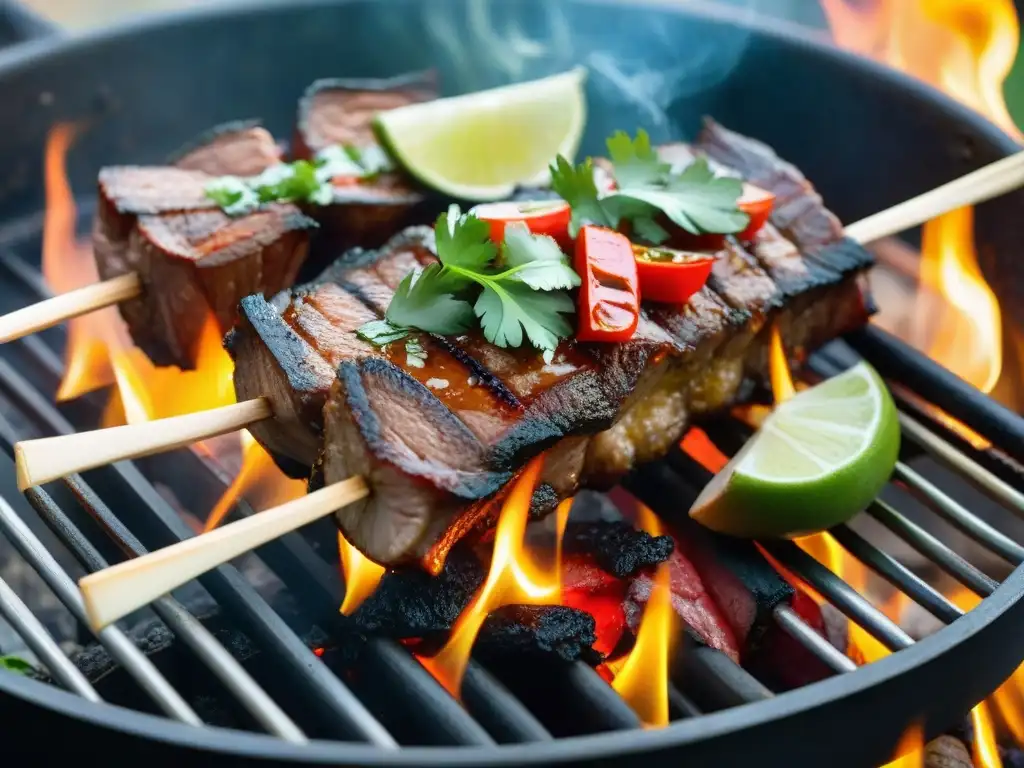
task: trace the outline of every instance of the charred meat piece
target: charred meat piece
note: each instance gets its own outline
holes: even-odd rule
[[[198,339],[211,312],[222,334],[235,323],[239,298],[251,294],[272,294],[293,283],[308,251],[309,229],[316,225],[292,205],[274,204],[244,217],[230,218],[205,195],[206,184],[214,177],[201,169],[239,173],[270,166],[280,158],[271,135],[259,127],[237,127],[214,133],[179,158],[185,167],[109,167],[100,171],[98,211],[93,230],[94,251],[100,278],[107,279],[131,272],[139,274],[145,291],[140,297],[122,303],[119,308],[135,343],[157,364],[193,368]]]
[[[712,279],[685,307],[647,307],[634,338],[623,344],[562,344],[548,364],[532,349],[505,350],[486,343],[478,333],[452,338],[418,337],[427,359],[410,362],[404,342],[378,350],[361,341],[354,332],[366,321],[382,315],[400,279],[412,268],[434,260],[429,233],[412,231],[395,238],[379,252],[352,251],[318,281],[268,302],[258,297],[244,300],[242,323],[228,344],[235,358],[238,397],[270,396],[276,417],[253,432],[268,449],[310,467],[323,446],[322,469],[327,483],[363,474],[376,493],[338,513],[338,522],[349,541],[379,563],[393,564],[416,559],[436,573],[453,541],[492,524],[500,507],[501,489],[529,458],[545,450],[545,468],[534,501],[536,514],[544,514],[581,486],[608,487],[637,465],[665,456],[693,419],[726,407],[744,396],[744,383],[767,375],[766,349],[770,324],[788,316],[782,328],[786,348],[833,337],[863,323],[871,310],[853,264],[867,264],[870,258],[849,241],[816,242],[813,266],[793,249],[780,258],[776,242],[770,248],[728,240],[717,254]]]
[[[293,154],[298,159],[311,159],[328,147],[343,146],[362,151],[379,151],[372,126],[375,113],[437,98],[436,73],[429,71],[408,74],[389,79],[322,79],[311,84],[301,99],[293,144]],[[317,211],[316,216],[324,230],[324,258],[332,258],[342,250],[353,246],[378,247],[404,223],[410,223],[413,211],[425,198],[406,175],[391,169],[354,183],[352,179],[335,179],[333,204]]]

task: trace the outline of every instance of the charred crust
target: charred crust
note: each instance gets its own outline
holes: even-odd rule
[[[193,152],[227,135],[235,133],[241,133],[250,129],[263,127],[262,120],[255,118],[244,120],[235,120],[219,124],[206,130],[171,153],[166,160],[166,165],[174,165]]]
[[[302,212],[297,208],[291,205],[272,206],[280,211],[283,229],[287,232],[294,231],[301,231],[318,229],[320,225],[317,221]]]
[[[438,488],[460,498],[471,500],[486,498],[501,489],[511,476],[511,472],[492,471],[482,468],[478,471],[432,471],[422,463],[413,462],[385,437],[380,420],[371,403],[365,377],[373,380],[375,385],[409,397],[424,412],[428,413],[437,430],[450,440],[457,440],[482,456],[484,448],[474,434],[424,385],[387,360],[376,358],[365,358],[360,361],[342,361],[337,373],[349,411],[369,450],[377,459],[391,464],[410,476],[421,477],[433,483]]]
[[[613,424],[619,409],[617,405],[609,401],[606,395],[607,387],[598,374],[591,371],[584,371],[574,376],[570,380],[547,391],[527,408],[520,419],[498,442],[491,451],[490,466],[497,471],[507,471],[520,466],[528,459],[553,445],[561,439],[576,434],[592,434],[608,428]]]
[[[856,241],[844,236],[840,239],[817,249],[813,249],[806,254],[805,258],[818,262],[846,277],[854,273],[866,270],[875,265],[875,260],[872,254]]]
[[[563,551],[567,554],[590,555],[601,569],[619,578],[631,577],[641,570],[658,565],[668,559],[676,546],[671,536],[652,536],[646,532],[638,530],[624,521],[608,522],[570,522],[566,528],[563,538]]]
[[[256,294],[243,298],[240,303],[240,313],[259,337],[278,363],[293,389],[301,392],[315,389],[318,384],[315,374],[310,370],[307,361],[311,356],[316,356],[317,352],[285,323],[271,304],[261,295]],[[237,345],[237,337],[238,329],[234,329],[224,343],[230,355]],[[303,476],[309,471],[307,466]]]

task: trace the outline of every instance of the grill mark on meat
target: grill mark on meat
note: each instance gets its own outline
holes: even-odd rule
[[[445,340],[501,380],[526,410],[494,441],[473,434],[481,449],[461,454],[481,463],[474,471],[487,479],[517,471],[527,458],[547,449],[546,459],[571,479],[559,483],[545,470],[545,483],[534,495],[535,507],[547,510],[582,483],[593,485],[614,480],[637,463],[661,456],[695,416],[731,403],[750,371],[759,372],[768,321],[804,301],[799,287],[804,274],[814,278],[802,284],[818,301],[794,319],[814,325],[806,337],[827,337],[865,319],[865,305],[856,279],[842,277],[843,268],[828,266],[847,245],[819,243],[818,262],[801,267],[796,253],[752,245],[753,253],[727,239],[708,285],[685,307],[646,307],[634,343],[617,345],[562,344],[555,365],[570,357],[564,371],[555,371],[551,382],[515,380],[517,376],[537,376],[538,356],[523,350],[495,350],[474,334]],[[450,491],[427,478],[440,470],[415,452],[386,453],[383,443],[362,434],[369,417],[356,418],[345,387],[336,384],[325,408],[324,480],[333,483],[355,473],[366,475],[378,492],[353,509],[339,512],[338,522],[350,541],[376,560],[389,564],[420,557],[431,570],[439,567],[450,544],[465,533],[492,524],[504,493],[470,499]],[[350,254],[328,272],[354,296],[380,312],[390,300],[390,286],[405,270],[378,260],[391,257],[362,251]],[[404,412],[385,398],[374,401],[367,395],[359,404],[392,421]],[[420,394],[430,391],[409,371],[393,365],[384,384],[394,389],[397,376]],[[368,393],[378,384],[363,381],[365,358],[346,362],[350,382]],[[420,265],[434,258],[429,247],[412,248]],[[840,297],[845,307],[836,315],[830,301]],[[433,405],[443,407],[444,400],[431,392]],[[469,435],[474,431],[448,411]],[[470,487],[459,474],[462,492]],[[852,260],[865,260],[859,253],[851,253]]]
[[[293,282],[308,252],[308,230],[316,225],[292,205],[276,205],[235,220],[227,216],[204,194],[212,173],[244,174],[265,169],[280,157],[271,135],[255,125],[220,126],[178,156],[182,167],[148,167],[126,166],[103,168],[98,176],[99,204],[93,231],[93,244],[99,277],[105,280],[134,271],[141,277],[145,295],[118,305],[135,342],[155,364],[191,368],[208,311],[213,313],[223,333],[236,322],[238,297],[253,293],[273,294]]]
[[[293,154],[298,159],[312,159],[319,151],[331,146],[342,144],[363,148],[377,145],[372,124],[375,113],[437,98],[437,76],[433,71],[412,73],[389,79],[321,79],[309,86],[300,101],[293,142]],[[314,254],[315,259],[325,261],[351,246],[379,247],[397,229],[420,216],[425,197],[403,173],[388,172],[353,183],[351,179],[339,179],[333,186],[333,204],[317,210],[316,215],[324,230],[323,253]]]

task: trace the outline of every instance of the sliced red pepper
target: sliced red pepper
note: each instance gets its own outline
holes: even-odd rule
[[[749,215],[750,220],[747,226],[737,237],[742,242],[750,241],[768,220],[773,209],[776,197],[773,193],[751,184],[744,182],[742,194],[737,202],[737,207]]]
[[[571,215],[571,208],[567,202],[555,200],[553,201],[521,202],[501,202],[477,205],[469,213],[490,224],[491,238],[495,243],[503,242],[505,226],[510,223],[523,222],[533,234],[550,236],[555,239],[565,251],[571,243],[568,232]]]
[[[592,226],[583,226],[576,240],[574,266],[581,279],[579,295],[579,324],[576,338],[580,341],[609,342],[621,342],[630,339],[637,328],[639,317],[639,297],[637,268],[630,241],[623,235],[607,228]]]
[[[651,248],[633,245],[637,266],[641,300],[677,304],[685,304],[706,282],[712,270],[714,257],[706,254],[660,248]]]

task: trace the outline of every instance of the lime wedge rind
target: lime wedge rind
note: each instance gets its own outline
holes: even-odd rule
[[[456,198],[478,203],[506,199],[518,185],[542,184],[549,179],[549,164],[560,154],[573,161],[580,145],[587,115],[584,87],[587,70],[578,68],[546,78],[404,107],[378,114],[373,125],[382,143],[409,173],[427,186]]]
[[[851,519],[874,499],[891,475],[899,454],[899,425],[894,403],[883,382],[871,367],[863,363],[829,381],[823,396],[824,384],[804,391],[777,408],[758,432],[703,491],[689,512],[695,520],[720,533],[749,538],[790,538],[821,531]],[[829,403],[829,395],[860,390],[859,397],[836,397],[831,403],[837,414],[849,414],[852,405],[871,407],[856,411],[867,418],[854,430],[849,418],[830,423],[827,419],[808,419],[800,415],[806,405],[815,403],[814,413]]]

